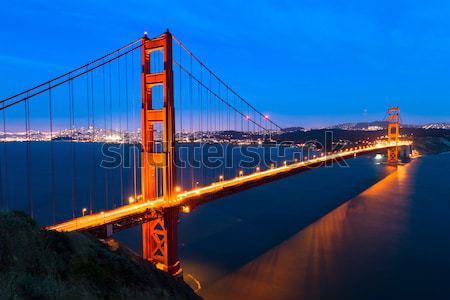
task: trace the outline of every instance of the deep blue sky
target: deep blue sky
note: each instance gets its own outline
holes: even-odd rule
[[[420,123],[432,121],[450,121],[450,3],[446,1],[252,1],[132,1],[50,1],[5,1],[0,12],[0,99],[84,63],[141,36],[145,30],[154,36],[168,28],[227,82],[257,107],[283,125],[321,126],[340,122],[382,119],[389,105],[401,106],[403,122]]]

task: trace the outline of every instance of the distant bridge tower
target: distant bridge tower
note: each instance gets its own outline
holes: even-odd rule
[[[388,148],[388,158],[387,162],[390,164],[396,164],[398,163],[399,155],[399,149],[398,145],[399,139],[399,108],[397,107],[391,107],[388,111],[388,143],[390,144],[394,142],[395,142],[395,146],[390,148]]]
[[[157,38],[149,39],[146,34],[141,40],[142,46],[142,144],[142,201],[152,201],[162,193],[163,200],[168,202],[175,197],[176,174],[175,163],[175,125],[174,102],[172,56],[172,34],[168,31]],[[178,226],[179,208],[164,208],[161,213],[150,216],[153,220],[143,224],[142,229],[143,257],[152,262],[159,268],[175,276],[181,275],[182,271],[178,255]],[[164,70],[151,70],[151,59],[156,56],[150,55],[156,51],[162,51],[164,63]],[[162,86],[163,94],[163,106],[158,108],[152,98],[152,89],[157,86]],[[154,129],[157,124],[162,127],[163,135],[162,145],[155,142],[154,135]],[[157,189],[162,186],[162,191]]]

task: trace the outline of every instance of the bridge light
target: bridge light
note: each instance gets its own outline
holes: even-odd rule
[[[240,170],[239,172],[239,176],[243,176],[244,173],[243,170]]]
[[[188,214],[186,213],[190,213],[191,210],[189,205],[186,205],[182,206],[182,212]]]
[[[258,165],[256,168],[256,172],[259,172],[260,171],[260,167]]]
[[[272,162],[271,167],[271,169],[274,169],[275,166]]]
[[[222,175],[219,176],[219,181],[223,181],[224,180],[224,176]]]
[[[134,197],[130,196],[128,199],[129,204],[133,204],[135,201]]]
[[[250,120],[250,116],[248,115],[244,118],[246,118],[246,120]]]
[[[176,185],[175,190],[178,194],[181,190],[181,187],[180,186],[177,186]]]
[[[266,115],[263,117],[267,120],[270,118],[268,117],[270,116]]]
[[[82,216],[84,216],[86,214],[87,210],[87,208],[82,208]]]
[[[285,161],[283,162],[284,166],[287,166],[287,161]]]
[[[308,160],[308,157],[306,155],[304,158],[304,161]]]

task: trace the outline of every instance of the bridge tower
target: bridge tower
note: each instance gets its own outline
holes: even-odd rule
[[[162,193],[163,200],[168,202],[175,197],[176,174],[175,161],[175,125],[174,102],[172,56],[172,34],[168,31],[158,37],[150,40],[145,33],[141,41],[142,45],[142,72],[141,76],[142,86],[142,108],[141,112],[142,124],[142,201],[152,201]],[[143,255],[144,259],[151,261],[159,268],[175,276],[181,276],[182,272],[178,255],[178,228],[179,208],[164,208],[161,213],[150,216],[153,220],[142,225],[142,235]],[[163,55],[164,67],[162,71],[151,71],[152,52],[161,51]],[[152,89],[157,86],[161,86],[163,93],[163,107],[156,108],[152,96]],[[156,124],[161,124],[162,130],[162,144],[155,141],[154,130]],[[162,186],[162,191],[157,188]]]
[[[390,146],[392,142],[395,142],[395,147],[388,148],[388,158],[387,162],[390,164],[396,164],[398,163],[399,155],[399,149],[398,145],[399,139],[399,108],[397,107],[391,107],[388,111],[388,142]]]

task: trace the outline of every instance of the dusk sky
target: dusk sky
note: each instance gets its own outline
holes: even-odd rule
[[[369,121],[383,118],[388,107],[392,105],[400,106],[403,123],[422,123],[438,121],[450,121],[450,67],[450,3],[445,1],[337,1],[202,1],[13,1],[3,4],[0,13],[0,98],[4,98],[80,65],[138,38],[147,30],[150,37],[169,29],[227,83],[258,108],[282,126],[300,126],[317,127],[344,122]]]

